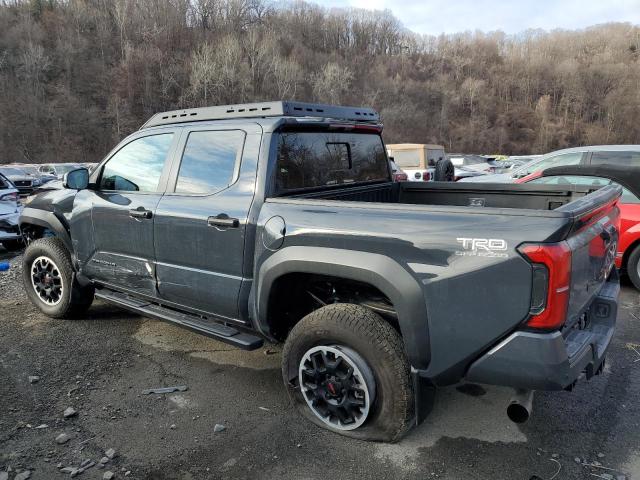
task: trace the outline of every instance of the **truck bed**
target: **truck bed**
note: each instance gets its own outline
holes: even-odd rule
[[[277,215],[286,225],[284,247],[313,247],[315,256],[321,256],[323,248],[332,249],[337,245],[353,253],[351,261],[358,263],[356,252],[366,252],[392,258],[413,276],[421,287],[428,311],[429,361],[422,365],[412,357],[412,364],[426,369],[426,375],[442,384],[461,378],[470,360],[520,326],[528,317],[531,295],[531,266],[519,252],[519,247],[526,243],[551,243],[567,241],[573,252],[570,301],[565,328],[567,332],[580,319],[605,280],[599,273],[606,262],[606,252],[614,238],[609,237],[619,212],[612,207],[621,193],[620,187],[607,186],[596,190],[580,186],[569,186],[390,182],[303,192],[267,199],[262,208],[258,225]],[[417,330],[406,340],[408,350],[426,353],[421,331]],[[259,247],[256,253],[258,265],[271,254]]]
[[[468,185],[464,183],[442,182],[392,182],[381,184],[332,188],[289,195],[289,198],[299,198],[367,202],[391,203],[417,205],[428,205],[539,210],[549,211],[557,209],[587,195],[595,189],[589,186],[514,184],[480,184]]]

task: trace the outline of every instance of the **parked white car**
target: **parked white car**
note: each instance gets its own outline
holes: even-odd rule
[[[0,173],[0,243],[6,250],[14,250],[19,249],[22,245],[21,236],[18,221],[20,213],[19,196],[18,190],[9,179]]]

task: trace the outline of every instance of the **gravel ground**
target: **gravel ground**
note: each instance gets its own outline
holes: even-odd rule
[[[134,315],[97,301],[83,320],[55,321],[42,316],[26,299],[20,281],[20,257],[12,257],[12,270],[0,274],[0,473],[10,469],[9,480],[23,480],[29,470],[31,479],[67,478],[84,463],[96,462],[76,478],[101,479],[107,471],[119,478],[174,480],[253,478],[341,479],[346,478],[423,479],[640,479],[640,307],[640,295],[628,285],[623,288],[618,328],[604,375],[579,384],[573,392],[536,394],[533,417],[526,425],[511,424],[504,413],[511,391],[495,387],[465,386],[440,390],[432,415],[397,445],[375,444],[345,439],[306,423],[290,409],[279,373],[279,347],[272,346],[253,352],[243,352],[176,327]],[[142,395],[144,388],[186,385],[187,391],[158,395]],[[71,406],[77,412],[65,419],[63,412]],[[62,433],[69,439],[63,444],[55,441]]]

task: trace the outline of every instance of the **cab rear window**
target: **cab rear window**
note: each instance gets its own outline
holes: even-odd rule
[[[389,180],[388,161],[381,138],[375,134],[332,132],[284,132],[279,135],[277,161],[276,184],[276,193],[280,194],[291,191],[337,185]]]

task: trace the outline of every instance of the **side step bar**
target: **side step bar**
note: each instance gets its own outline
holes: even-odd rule
[[[126,294],[106,289],[96,290],[96,297],[142,315],[170,322],[204,335],[212,337],[220,341],[237,347],[244,350],[254,350],[263,346],[263,339],[255,335],[242,332],[233,327],[218,323],[214,320],[205,320],[198,316],[176,311]]]

